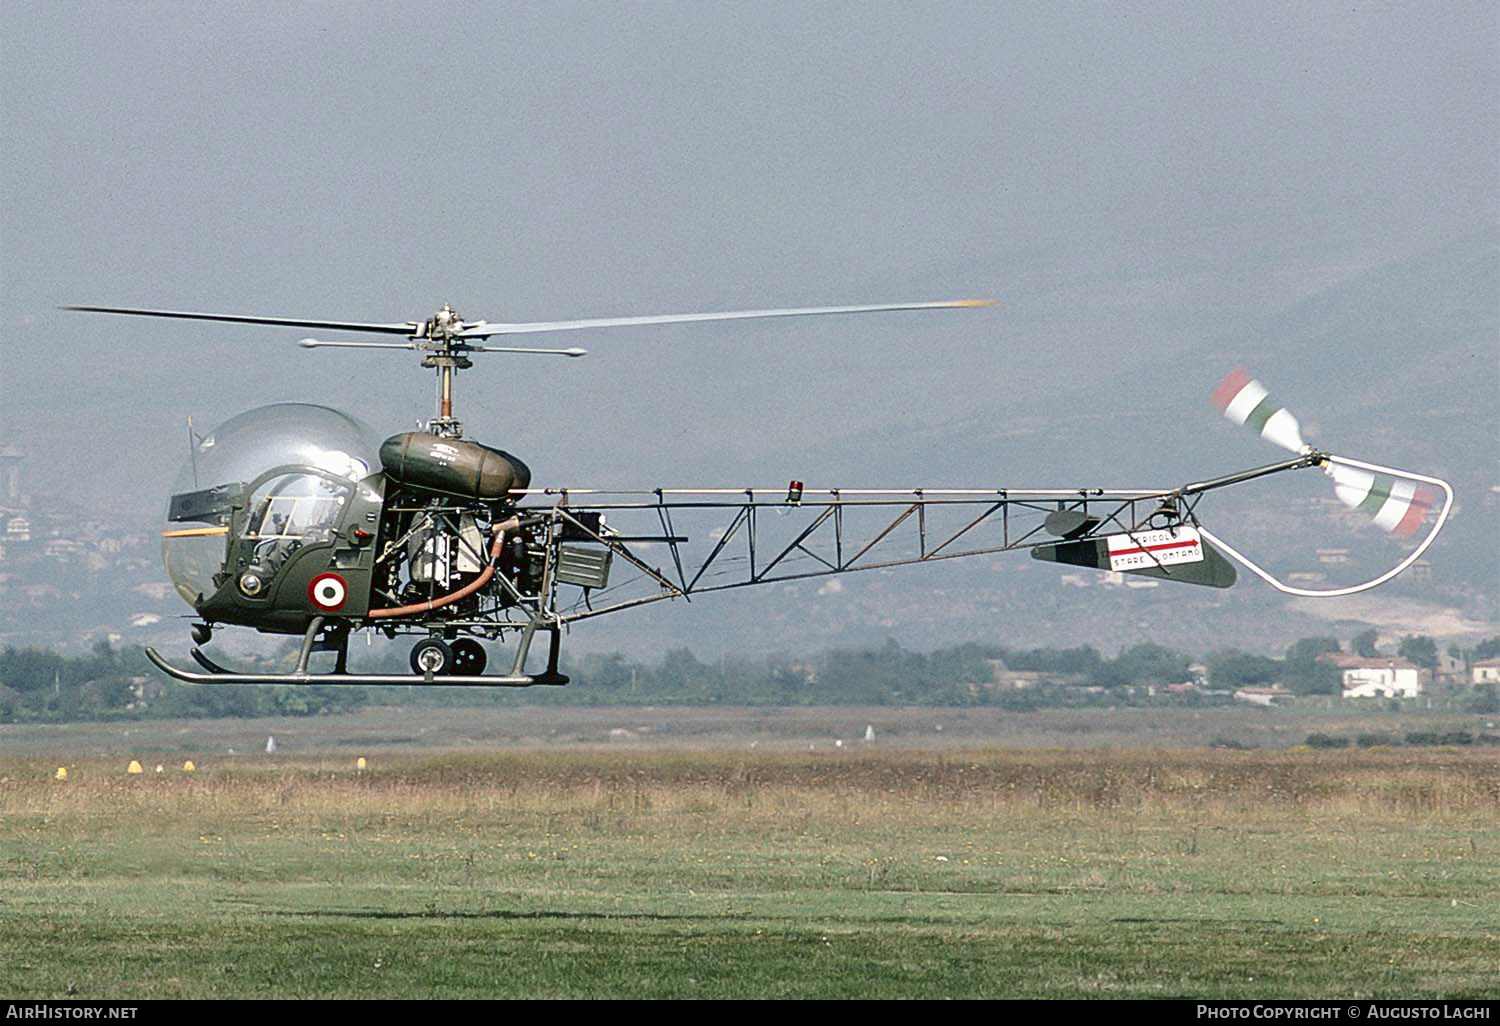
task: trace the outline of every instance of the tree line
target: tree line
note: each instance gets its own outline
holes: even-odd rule
[[[199,718],[309,715],[342,711],[362,705],[368,699],[361,689],[329,688],[187,686],[164,678],[151,668],[140,648],[116,649],[101,639],[85,655],[71,656],[53,650],[8,646],[0,651],[0,723],[160,718]]]
[[[1334,637],[1310,637],[1293,642],[1279,659],[1226,648],[1199,658],[1150,641],[1125,648],[1111,658],[1090,646],[1021,648],[975,642],[918,653],[889,640],[878,648],[833,650],[814,656],[727,657],[705,663],[686,648],[674,648],[655,661],[632,660],[621,654],[586,654],[563,663],[574,684],[528,691],[408,688],[188,686],[150,671],[139,649],[117,650],[100,641],[84,656],[13,646],[0,650],[0,723],[172,717],[238,717],[331,714],[370,704],[435,705],[530,703],[581,705],[689,704],[996,706],[1018,711],[1054,706],[1224,702],[1240,687],[1279,684],[1298,695],[1339,694],[1340,672],[1322,656],[1345,651]],[[1437,648],[1430,638],[1411,636],[1401,640],[1398,654],[1422,666],[1436,666]],[[1500,636],[1465,651],[1449,650],[1468,662],[1500,655]],[[1350,640],[1349,653],[1379,656],[1373,631]],[[1475,701],[1497,704],[1492,688],[1476,692]],[[290,667],[290,647],[279,659]],[[392,650],[385,660],[405,659]]]

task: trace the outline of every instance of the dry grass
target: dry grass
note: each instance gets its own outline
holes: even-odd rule
[[[53,760],[0,758],[0,988],[13,995],[54,996],[79,979],[82,996],[767,996],[1389,996],[1492,995],[1500,945],[1500,753],[1484,750],[1022,752],[1018,750],[757,752],[679,747],[658,750],[536,749],[484,754],[384,752],[358,773],[351,756],[206,759],[200,772],[125,777],[118,757],[74,760],[69,782],[52,781]]]
[[[804,755],[679,749],[667,752],[540,752],[476,755],[386,756],[361,773],[346,759],[266,759],[225,761],[188,776],[175,768],[163,775],[125,776],[116,759],[77,760],[66,783],[52,781],[52,760],[5,761],[0,787],[0,815],[114,819],[142,815],[243,817],[274,813],[305,819],[371,814],[441,819],[483,812],[557,812],[593,809],[773,816],[792,808],[832,814],[839,809],[939,821],[957,810],[998,816],[1027,815],[1193,814],[1204,817],[1281,816],[1415,820],[1493,816],[1500,812],[1500,751],[1411,750],[1235,752],[1218,750],[1090,753],[978,751],[939,755],[907,751]]]

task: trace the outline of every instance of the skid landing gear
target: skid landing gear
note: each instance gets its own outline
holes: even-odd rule
[[[437,639],[426,639],[413,648],[411,659],[413,674],[368,674],[347,672],[349,628],[341,624],[325,631],[323,618],[315,618],[305,633],[295,668],[290,672],[239,672],[222,666],[195,647],[190,654],[203,670],[187,670],[172,664],[151,647],[145,650],[147,657],[158,669],[175,679],[191,684],[407,686],[421,685],[522,687],[567,685],[569,678],[559,672],[560,628],[532,623],[524,627],[510,673],[489,675],[483,673],[487,660],[483,645],[471,638],[461,638],[450,644]],[[525,673],[526,660],[538,629],[550,634],[546,669],[540,674]],[[312,651],[335,651],[335,669],[331,672],[312,672],[308,666]]]

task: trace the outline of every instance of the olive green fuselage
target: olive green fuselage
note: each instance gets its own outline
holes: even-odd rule
[[[301,538],[265,538],[251,522],[255,512],[240,503],[228,515],[225,561],[211,593],[200,596],[194,607],[206,622],[249,626],[266,633],[303,634],[316,617],[361,623],[373,607],[390,605],[389,599],[372,600],[377,582],[389,579],[389,561],[377,567],[382,551],[403,545],[416,507],[426,503],[470,505],[482,514],[513,501],[512,491],[528,487],[531,473],[526,464],[509,453],[474,442],[409,431],[388,438],[379,449],[383,470],[358,481],[329,528]]]

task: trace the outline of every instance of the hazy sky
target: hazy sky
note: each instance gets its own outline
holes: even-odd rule
[[[338,404],[393,432],[431,413],[431,381],[409,355],[303,353],[289,330],[142,322],[55,312],[66,302],[373,320],[421,319],[446,300],[471,319],[507,320],[981,295],[1006,299],[997,310],[860,320],[631,330],[562,339],[593,351],[588,361],[493,358],[460,379],[460,410],[474,436],[518,451],[547,483],[743,483],[761,453],[892,424],[935,424],[1045,395],[1085,395],[1108,411],[1122,366],[1135,373],[1152,345],[1176,346],[1346,275],[1496,223],[1500,16],[1495,5],[794,3],[356,4],[6,3],[0,9],[0,324],[0,429],[34,455],[30,474],[134,508],[156,505],[184,449],[183,416],[207,426],[257,403],[297,398]]]

